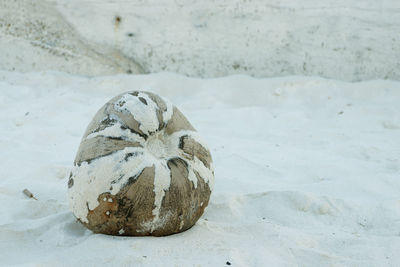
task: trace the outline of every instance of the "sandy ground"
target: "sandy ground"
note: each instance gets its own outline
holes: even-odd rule
[[[267,79],[256,79],[245,76],[234,76],[217,79],[193,79],[168,73],[138,76],[126,75],[88,78],[53,72],[24,74],[0,71],[0,148],[0,199],[2,206],[0,221],[0,265],[57,266],[225,266],[228,262],[234,266],[400,266],[398,254],[400,250],[400,82],[386,81],[373,81],[358,83],[348,83],[318,78],[294,77]],[[203,216],[193,228],[181,234],[159,238],[116,237],[94,234],[78,223],[69,209],[67,199],[67,177],[84,130],[96,111],[113,96],[122,92],[136,89],[153,91],[168,98],[180,108],[207,141],[213,155],[216,181],[210,204]],[[38,200],[28,199],[21,191],[27,187]]]

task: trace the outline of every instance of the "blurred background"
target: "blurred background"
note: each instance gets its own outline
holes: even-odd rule
[[[44,0],[40,1],[18,0],[0,0],[0,70],[27,72],[32,71],[55,70],[84,75],[104,75],[120,73],[150,73],[163,71],[179,73],[192,77],[218,77],[233,74],[246,74],[256,77],[270,77],[294,75],[318,76],[349,81],[358,81],[374,79],[400,80],[400,0],[353,0],[306,0],[302,1],[280,0],[205,0],[201,1],[187,0],[132,0]]]

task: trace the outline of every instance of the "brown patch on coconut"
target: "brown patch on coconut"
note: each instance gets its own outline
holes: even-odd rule
[[[145,168],[138,177],[132,177],[118,194],[114,195],[107,193],[99,195],[98,200],[100,205],[91,211],[89,209],[88,221],[85,225],[94,232],[112,235],[121,235],[120,232],[122,228],[124,230],[123,235],[149,235],[144,232],[139,232],[142,228],[142,224],[153,219],[152,213],[154,200],[153,184],[154,182],[154,167],[150,168]],[[108,200],[112,198],[112,202]]]
[[[210,168],[211,159],[211,155],[209,151],[205,148],[193,138],[187,135],[185,135],[180,137],[179,144],[179,148],[183,150],[190,159],[194,159],[194,157],[196,157],[208,168]]]
[[[152,234],[156,236],[161,236],[181,232],[191,228],[202,215],[206,206],[207,206],[211,192],[209,187],[202,178],[199,178],[196,189],[192,181],[188,180],[189,171],[187,162],[180,158],[169,159],[167,164],[171,171],[171,184],[169,189],[166,193],[162,203],[160,215],[161,218],[168,218],[168,221],[164,224],[162,228],[155,230]]]
[[[75,161],[75,165],[79,165],[85,161],[89,162],[94,159],[108,155],[109,155],[116,151],[122,150],[127,147],[141,147],[141,144],[138,142],[132,142],[124,140],[113,138],[101,136],[95,136],[97,137],[82,140],[82,142],[77,154]],[[87,147],[91,147],[93,149],[88,150]]]
[[[175,107],[173,109],[173,114],[171,118],[167,124],[165,128],[165,132],[169,135],[170,135],[175,132],[183,130],[188,130],[195,131],[194,127],[193,127],[183,114]]]

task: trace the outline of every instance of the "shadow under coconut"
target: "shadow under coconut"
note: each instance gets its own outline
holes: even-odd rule
[[[84,236],[88,234],[88,232],[93,233],[89,230],[78,221],[71,213],[71,217],[74,219],[67,223],[66,223],[64,227],[65,232],[70,235],[76,237]]]

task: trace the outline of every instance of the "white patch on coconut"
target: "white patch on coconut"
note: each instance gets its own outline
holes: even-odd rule
[[[139,93],[138,96],[127,94],[122,95],[121,98],[114,103],[114,109],[121,112],[130,113],[134,118],[140,125],[139,128],[143,133],[148,134],[157,130],[159,126],[159,122],[157,116],[157,110],[159,109],[155,102],[151,100],[149,96],[143,93]],[[145,98],[146,104],[142,102],[139,98]]]
[[[108,200],[109,203],[112,203],[113,201],[112,197],[111,199],[110,197]]]
[[[120,236],[121,235],[125,233],[125,230],[121,228],[118,232]]]
[[[199,174],[202,179],[203,177],[204,182],[208,184],[211,191],[213,190],[214,182],[214,176],[212,170],[212,162],[210,165],[210,169],[205,166],[203,162],[196,157],[194,157],[194,159],[190,161],[189,162],[190,167],[189,168],[190,171],[188,172],[192,172],[196,171]]]
[[[69,189],[70,206],[77,218],[84,222],[88,222],[87,217],[88,209],[93,210],[99,205],[98,196],[105,192],[109,192],[114,195],[117,194],[130,177],[137,175],[145,168],[153,165],[153,158],[144,152],[143,148],[137,147],[128,147],[124,149],[94,160],[89,164],[85,161],[79,166],[75,166],[72,170],[72,177],[74,180],[74,186]],[[125,157],[127,153],[137,153],[137,155],[130,157],[125,161]]]
[[[147,141],[144,145],[145,149],[147,149],[149,153],[150,153],[157,159],[165,159],[169,157],[170,153],[174,153],[175,149],[168,146],[168,137],[165,136],[163,132],[158,132],[148,137]]]
[[[163,115],[163,120],[164,124],[167,124],[170,119],[172,118],[173,112],[173,106],[171,102],[169,100],[162,97],[161,98],[164,102],[166,106],[166,111],[164,111],[162,115]]]
[[[183,228],[184,224],[184,220],[181,220],[179,230],[181,230]]]
[[[133,142],[137,142],[141,144],[145,143],[145,139],[139,135],[131,132],[129,129],[123,129],[121,128],[122,124],[118,122],[113,125],[106,128],[100,131],[89,134],[86,138],[87,139],[93,138],[99,136],[121,138],[127,141]]]
[[[154,188],[153,190],[155,194],[155,199],[154,204],[155,208],[151,211],[154,216],[151,229],[149,230],[152,232],[157,229],[159,224],[158,221],[160,218],[160,212],[162,201],[165,195],[165,193],[169,188],[171,180],[170,175],[170,171],[164,160],[160,161],[158,161],[155,166]]]
[[[192,181],[193,184],[195,189],[197,188],[198,181],[197,177],[193,171],[190,167],[190,163],[189,162],[188,175],[188,180]]]

